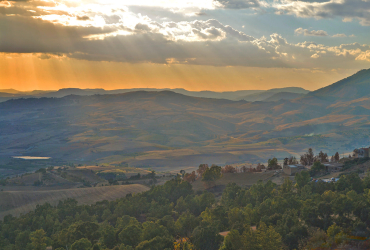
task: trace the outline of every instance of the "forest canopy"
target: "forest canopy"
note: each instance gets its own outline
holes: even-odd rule
[[[0,223],[0,249],[9,250],[33,249],[44,250],[50,245],[54,249],[91,250],[107,249],[122,250],[139,250],[188,249],[209,250],[214,249],[231,250],[254,249],[304,249],[355,246],[359,249],[368,249],[369,245],[366,239],[370,234],[370,176],[360,179],[357,173],[344,175],[335,183],[311,182],[308,172],[302,172],[295,177],[296,185],[288,178],[279,186],[269,181],[265,183],[261,181],[249,188],[243,188],[235,184],[228,184],[219,200],[211,193],[206,191],[194,193],[190,183],[182,180],[179,176],[161,186],[153,186],[148,192],[132,195],[112,202],[104,201],[91,205],[78,205],[75,200],[69,199],[62,201],[55,207],[48,204],[40,205],[33,211],[20,217],[6,216]]]

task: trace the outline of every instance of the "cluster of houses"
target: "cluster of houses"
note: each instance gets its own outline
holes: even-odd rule
[[[313,166],[304,166],[301,164],[295,164],[293,165],[284,165],[283,168],[283,172],[288,175],[293,176],[301,171],[306,170],[311,170],[309,169]],[[328,163],[323,163],[323,164],[325,167],[326,172],[338,172],[342,170],[343,166],[343,164],[338,162],[326,162]]]
[[[313,166],[304,166],[301,164],[295,164],[291,165],[284,165],[283,168],[283,172],[288,175],[293,176],[303,170],[311,170],[309,169]],[[344,165],[343,163],[337,162],[327,162],[322,164],[326,167],[325,168],[326,172],[338,172],[342,170]],[[364,148],[356,149],[354,150],[352,155],[349,156],[352,158],[369,158],[370,156],[370,147],[368,148]]]

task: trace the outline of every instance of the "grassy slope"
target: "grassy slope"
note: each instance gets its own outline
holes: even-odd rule
[[[129,193],[137,193],[147,191],[149,188],[145,186],[137,184],[131,185],[88,188],[68,189],[64,190],[42,191],[6,191],[0,192],[0,220],[6,215],[11,214],[15,216],[26,213],[35,209],[38,204],[50,203],[52,205],[57,205],[60,200],[64,200],[68,198],[72,198],[77,200],[79,204],[93,204],[99,201],[106,200],[112,201],[124,197]]]

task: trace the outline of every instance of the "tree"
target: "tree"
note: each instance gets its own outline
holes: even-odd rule
[[[34,232],[31,233],[30,236],[31,243],[33,247],[34,250],[45,250],[47,245],[47,243],[46,245],[47,239],[45,231],[43,229],[39,229]]]
[[[243,249],[243,247],[242,236],[240,235],[238,230],[231,230],[226,236],[224,239],[224,241],[222,247],[221,246],[220,250],[239,250]]]
[[[306,154],[302,155],[300,161],[302,165],[309,166],[313,164],[315,159],[314,154],[312,148],[309,148],[308,152]]]
[[[337,162],[339,162],[340,158],[340,156],[338,152],[336,152],[334,156],[334,160]]]
[[[141,242],[135,249],[136,250],[171,250],[173,246],[173,242],[172,238],[168,237],[160,237],[158,236],[154,238],[153,239]]]
[[[291,156],[288,161],[289,166],[290,165],[294,165],[299,163],[298,162],[296,158],[297,157]]]
[[[194,245],[190,242],[189,238],[182,238],[180,239],[175,242],[174,243],[173,250],[195,250]]]
[[[142,240],[150,240],[158,236],[164,237],[168,237],[169,236],[169,232],[168,231],[165,227],[154,222],[144,222],[143,225],[142,236]]]
[[[312,175],[314,175],[321,171],[325,170],[325,166],[323,164],[322,165],[320,161],[316,161],[311,168]]]
[[[220,166],[212,165],[211,168],[206,169],[202,176],[202,181],[208,182],[212,182],[221,178],[222,176],[221,170],[222,168]]]
[[[90,250],[92,246],[91,242],[87,239],[85,238],[83,238],[79,240],[72,244],[71,249],[72,250]]]
[[[236,172],[236,168],[230,165],[226,165],[223,169],[222,167],[222,173],[234,173]]]
[[[89,222],[85,222],[77,226],[75,233],[76,234],[75,237],[78,238],[87,238],[90,242],[94,242],[93,243],[99,239],[100,235],[101,234],[97,231],[99,230],[99,226],[97,223]]]
[[[208,165],[209,164],[200,164],[198,168],[197,172],[201,177],[205,171],[209,168]]]
[[[283,165],[285,166],[286,165],[290,165],[289,162],[289,158],[285,158],[284,161]]]
[[[187,237],[189,237],[194,229],[198,226],[199,222],[199,221],[194,215],[189,212],[185,212],[187,213],[182,214],[175,223],[175,227],[177,232],[180,236]]]
[[[103,244],[109,248],[113,248],[116,244],[116,239],[115,232],[114,228],[110,225],[109,225],[105,227],[102,233],[103,239]]]
[[[322,163],[328,162],[329,160],[328,161],[328,156],[325,152],[324,154],[323,151],[320,151],[320,152],[318,156],[319,161]]]
[[[269,170],[273,170],[280,169],[280,165],[279,167],[277,158],[274,157],[274,158],[268,160],[268,168]]]
[[[196,179],[196,175],[194,170],[191,174],[187,173],[185,175],[183,179],[188,182],[191,183],[195,181]]]
[[[310,175],[308,171],[303,171],[301,172],[296,174],[295,176],[295,180],[299,190],[301,190],[305,185],[309,183],[311,179]]]
[[[209,223],[207,222],[202,222],[201,225],[194,229],[192,236],[192,241],[196,249],[203,250],[213,250],[218,249],[222,241],[223,240],[221,235],[219,235],[219,231],[217,230],[217,226]]]
[[[123,244],[121,244],[119,248],[119,250],[133,250],[135,249],[131,246],[127,246]]]
[[[278,250],[282,250],[283,248],[282,240],[280,234],[277,233],[272,226],[267,227],[265,223],[262,222],[258,228],[256,232],[257,238],[258,244],[259,242],[260,249]]]
[[[118,237],[121,243],[134,247],[138,245],[140,242],[141,238],[142,230],[139,226],[135,225],[130,225],[122,230],[119,234]]]
[[[30,242],[30,233],[29,231],[26,231],[18,233],[15,240],[15,244],[18,249],[26,249],[27,244],[31,243]]]
[[[99,244],[94,244],[94,245],[91,250],[102,250],[101,245]],[[64,250],[64,248],[62,249]]]

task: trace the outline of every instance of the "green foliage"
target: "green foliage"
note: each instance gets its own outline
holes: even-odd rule
[[[311,172],[310,170],[312,176],[313,176],[320,172],[325,170],[325,166],[319,161],[316,161],[311,168]]]
[[[238,250],[243,249],[243,243],[242,238],[238,230],[231,230],[227,235],[224,240],[222,247],[221,246],[220,250]]]
[[[126,245],[134,247],[138,245],[140,243],[141,239],[142,230],[139,226],[135,225],[130,225],[122,230],[118,235],[119,241]]]
[[[310,175],[308,171],[303,171],[299,173],[298,172],[295,176],[295,180],[298,188],[300,191],[305,185],[309,183],[311,179]]]
[[[101,234],[102,234],[102,243],[109,248],[113,248],[116,244],[116,234],[115,230],[112,225],[108,225],[104,227]]]
[[[38,169],[35,173],[37,173],[46,174],[47,170],[48,169],[42,168]]]
[[[90,250],[92,246],[91,247],[91,242],[87,239],[85,238],[83,238],[79,240],[72,244],[71,249],[72,250]]]
[[[192,241],[196,249],[203,250],[211,250],[218,249],[222,241],[222,236],[220,235],[216,225],[206,222],[202,222],[201,225],[194,229],[194,231],[192,235]]]
[[[168,237],[160,237],[158,236],[154,238],[153,239],[144,241],[139,244],[135,249],[136,250],[171,250],[173,246],[173,239]]]
[[[202,181],[211,182],[212,182],[221,178],[222,176],[222,172],[221,174],[222,167],[214,165],[210,167],[212,168],[207,168],[203,174],[202,177]]]
[[[341,244],[347,244],[348,234],[359,235],[366,237],[370,236],[370,176],[360,179],[356,173],[341,176],[337,183],[310,182],[308,172],[302,172],[295,177],[296,185],[288,178],[279,186],[269,181],[265,182],[261,181],[249,188],[243,188],[234,184],[228,184],[222,194],[221,199],[217,203],[213,194],[205,192],[195,195],[190,184],[177,178],[162,185],[153,187],[148,191],[140,194],[132,195],[111,202],[103,201],[90,206],[77,204],[75,200],[69,199],[61,202],[55,207],[48,204],[40,205],[33,211],[20,217],[6,216],[0,223],[0,249],[9,250],[39,250],[51,246],[55,249],[88,249],[99,250],[112,249],[116,250],[169,249],[186,245],[187,249],[208,250],[221,250],[308,249],[322,247],[337,247]],[[224,231],[231,231],[224,239],[219,234]],[[178,239],[185,239],[186,244],[174,243]]]
[[[47,239],[45,231],[42,229],[40,229],[33,232],[30,235],[30,239],[32,243],[31,243],[34,250],[45,250],[47,246]]]
[[[277,157],[276,159],[275,157],[273,158],[268,160],[268,169],[273,170],[277,169],[279,168],[278,163]]]

